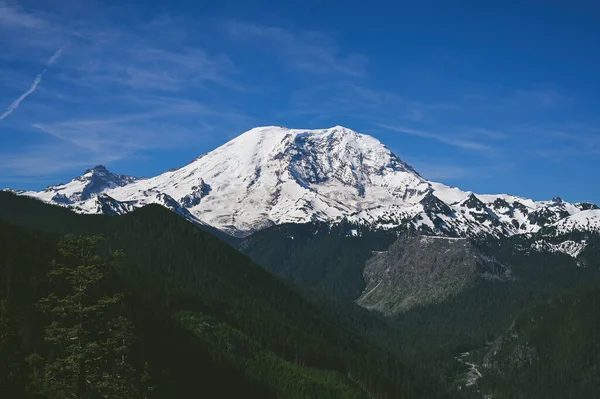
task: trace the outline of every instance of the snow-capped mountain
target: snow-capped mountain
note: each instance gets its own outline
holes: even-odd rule
[[[600,209],[595,208],[595,209],[584,210],[574,214],[572,216],[566,217],[560,220],[552,226],[551,230],[554,235],[560,235],[576,231],[579,232],[586,232],[593,231],[600,232]]]
[[[270,126],[252,129],[181,168],[168,171],[153,178],[141,179],[112,174],[103,167],[94,168],[67,184],[49,187],[41,192],[26,192],[22,194],[70,207],[79,212],[119,214],[149,203],[159,203],[198,223],[208,224],[232,235],[243,236],[275,224],[320,221],[335,223],[346,221],[381,229],[410,228],[429,234],[464,237],[486,235],[497,237],[536,232],[545,227],[556,225],[563,229],[596,225],[598,207],[589,203],[572,204],[555,197],[552,201],[537,201],[510,195],[480,195],[426,180],[373,137],[340,126],[319,130],[305,130]]]
[[[99,165],[89,169],[82,175],[65,184],[60,184],[48,187],[42,191],[34,194],[33,195],[43,200],[63,204],[72,205],[90,200],[99,194],[107,190],[127,185],[137,180],[135,177],[117,174],[108,171],[105,166]]]
[[[579,254],[585,249],[588,243],[589,233],[600,233],[600,210],[596,207],[586,209],[559,220],[559,221],[546,227],[535,236],[532,237],[531,249],[539,251],[560,252],[570,255],[574,258],[578,258]]]

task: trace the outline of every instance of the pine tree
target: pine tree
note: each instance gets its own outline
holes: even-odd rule
[[[19,341],[11,315],[9,307],[6,301],[0,301],[0,392],[5,392],[10,390],[18,377],[19,369],[18,355],[19,347]]]
[[[115,256],[109,258],[101,257],[95,250],[99,237],[66,236],[59,243],[59,261],[53,262],[51,270],[47,274],[53,288],[51,293],[39,301],[38,308],[52,321],[45,327],[45,340],[53,349],[42,367],[39,355],[30,356],[29,361],[34,367],[33,391],[44,395],[51,399],[66,398],[84,399],[89,398],[128,398],[137,396],[135,372],[127,357],[134,339],[133,326],[129,320],[118,314],[123,295],[112,290],[109,281],[114,266]]]

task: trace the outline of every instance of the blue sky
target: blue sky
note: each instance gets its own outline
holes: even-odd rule
[[[148,177],[185,163],[257,125],[279,125],[301,128],[320,128],[341,125],[375,136],[427,178],[481,193],[506,192],[542,200],[557,195],[572,201],[600,201],[600,7],[591,1],[467,1],[371,2],[226,0],[218,1],[161,1],[0,0],[0,187],[36,189],[74,177],[95,164],[104,164],[116,172]]]

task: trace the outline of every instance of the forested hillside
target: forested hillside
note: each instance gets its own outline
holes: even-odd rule
[[[418,350],[421,356],[425,356],[426,352],[435,352],[430,356],[439,357],[439,353],[435,353],[436,348],[454,354],[483,347],[508,328],[514,319],[522,309],[546,301],[555,296],[579,286],[593,282],[600,284],[600,261],[596,261],[585,268],[578,267],[576,261],[567,255],[542,252],[524,252],[515,250],[516,243],[511,240],[506,240],[484,250],[493,255],[496,260],[510,268],[513,278],[509,281],[500,283],[492,280],[481,280],[459,293],[440,303],[414,308],[405,313],[394,317],[402,333],[411,344],[409,348]]]
[[[471,351],[474,362],[482,363],[482,355],[496,338],[508,328],[521,311],[581,285],[593,282],[600,285],[599,234],[587,233],[585,238],[588,244],[578,260],[565,254],[530,250],[531,242],[527,237],[514,237],[509,239],[476,241],[472,244],[486,256],[510,270],[510,279],[474,279],[458,292],[441,301],[414,307],[391,318],[393,328],[377,326],[369,316],[369,322],[361,322],[361,313],[348,304],[365,286],[363,274],[366,260],[373,256],[374,251],[385,251],[396,236],[380,233],[356,230],[357,235],[347,234],[356,226],[347,226],[333,229],[317,224],[278,226],[264,230],[243,240],[240,248],[265,268],[306,288],[305,297],[318,304],[322,296],[329,296],[319,307],[332,313],[342,313],[355,319],[354,326],[360,326],[364,334],[379,342],[384,342],[407,359],[418,359],[419,364],[426,365],[429,371],[450,383],[455,382],[465,370],[455,358],[462,352]],[[448,273],[459,273],[462,268],[449,265]],[[423,265],[425,274],[432,265]],[[470,392],[480,396],[474,387]],[[330,297],[338,298],[333,303]]]
[[[397,238],[395,232],[371,231],[365,227],[344,224],[333,226],[323,223],[310,223],[308,224],[285,224],[260,231],[240,241],[237,246],[258,264],[285,279],[306,287],[317,289],[339,298],[350,301],[357,299],[366,286],[363,276],[364,263],[372,256],[373,251],[385,251]]]
[[[14,397],[60,397],[60,392],[43,383],[45,376],[51,376],[58,360],[70,363],[84,356],[57,338],[56,327],[62,324],[74,329],[70,314],[55,315],[56,301],[67,300],[75,288],[64,282],[57,286],[56,277],[88,268],[90,262],[66,254],[64,234],[102,236],[101,240],[90,247],[94,267],[102,267],[101,277],[90,280],[90,317],[103,326],[100,306],[110,306],[111,320],[123,320],[123,337],[127,331],[127,361],[121,367],[98,368],[98,373],[116,372],[119,377],[128,374],[135,397],[296,397],[450,397],[449,389],[418,366],[404,364],[396,354],[347,328],[296,293],[285,283],[254,264],[239,252],[180,217],[159,206],[149,206],[123,216],[76,215],[67,210],[7,193],[0,193],[0,298],[2,302],[1,339],[3,380],[2,389]]]
[[[522,312],[511,327],[496,341],[487,354],[484,364],[484,376],[481,384],[487,392],[494,393],[494,397],[509,398],[596,398],[600,389],[600,291],[600,287],[596,285],[573,290]]]
[[[507,328],[521,309],[552,297],[579,285],[592,281],[600,281],[599,234],[587,233],[588,244],[581,257],[586,267],[581,267],[577,260],[565,254],[522,250],[531,244],[527,239],[516,236],[509,239],[473,241],[472,245],[483,255],[510,271],[510,277],[501,279],[474,279],[458,292],[443,301],[415,307],[394,317],[402,338],[397,338],[408,351],[418,353],[420,357],[429,352],[433,358],[439,358],[438,351],[451,352],[480,347]],[[241,250],[266,269],[309,290],[307,297],[316,298],[315,292],[324,292],[342,302],[357,300],[366,286],[363,274],[366,262],[379,251],[386,251],[397,237],[395,232],[378,232],[350,225],[331,226],[315,223],[311,224],[275,226],[257,233],[241,241],[238,245]],[[448,273],[463,273],[460,265],[448,265]],[[421,264],[424,276],[419,278],[426,279],[432,264]],[[398,267],[390,263],[389,268]],[[456,278],[466,278],[461,274]]]

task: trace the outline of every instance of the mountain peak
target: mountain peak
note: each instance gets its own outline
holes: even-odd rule
[[[342,136],[346,135],[351,136],[359,136],[372,137],[361,134],[349,128],[339,125],[328,128],[320,129],[301,129],[275,125],[267,125],[253,128],[243,133],[239,136],[233,139],[232,141],[243,138],[250,139],[256,139],[260,137],[279,136],[290,134],[294,135],[319,136]]]
[[[357,132],[352,129],[340,125],[336,125],[332,127],[324,130],[349,134],[358,134]]]
[[[75,179],[84,179],[88,178],[89,175],[108,175],[113,174],[103,165],[97,165],[92,168],[86,170],[83,175],[80,176]]]
[[[452,210],[446,203],[441,200],[434,194],[433,190],[428,190],[424,197],[422,198],[420,202],[423,206],[423,210],[427,213],[431,215],[437,214],[450,215],[452,214]]]
[[[428,183],[375,138],[338,125],[324,129],[295,129],[279,126],[264,126],[253,128],[179,169],[120,188],[111,189],[109,194],[120,201],[137,201],[141,204],[155,201],[145,192],[158,192],[168,194],[200,220],[234,234],[246,234],[272,224],[335,220],[367,208],[373,208],[382,203],[417,203],[429,187]]]
[[[71,204],[77,202],[89,200],[108,189],[125,186],[137,180],[137,178],[131,176],[116,174],[111,172],[103,165],[96,165],[95,167],[86,170],[82,175],[75,178],[68,183],[50,186],[43,190],[40,196],[42,199],[61,204]]]
[[[536,201],[505,194],[476,194],[426,180],[375,138],[340,125],[322,129],[295,129],[279,126],[265,126],[253,128],[184,166],[147,179],[140,179],[112,173],[103,165],[97,165],[69,183],[50,187],[41,192],[23,193],[51,202],[75,208],[79,211],[93,213],[104,212],[97,206],[104,193],[113,199],[111,209],[118,207],[124,211],[152,203],[159,203],[195,222],[202,221],[232,235],[244,236],[269,226],[286,223],[336,222],[344,219],[356,224],[367,223],[374,228],[393,229],[401,227],[400,222],[409,220],[413,227],[435,234],[467,237],[486,234],[497,237],[538,231],[542,228],[583,210],[597,208],[592,204],[573,204],[563,201]]]
[[[459,203],[459,204],[468,208],[475,209],[479,211],[480,211],[484,210],[486,206],[485,205],[474,193],[470,193],[464,200]]]

